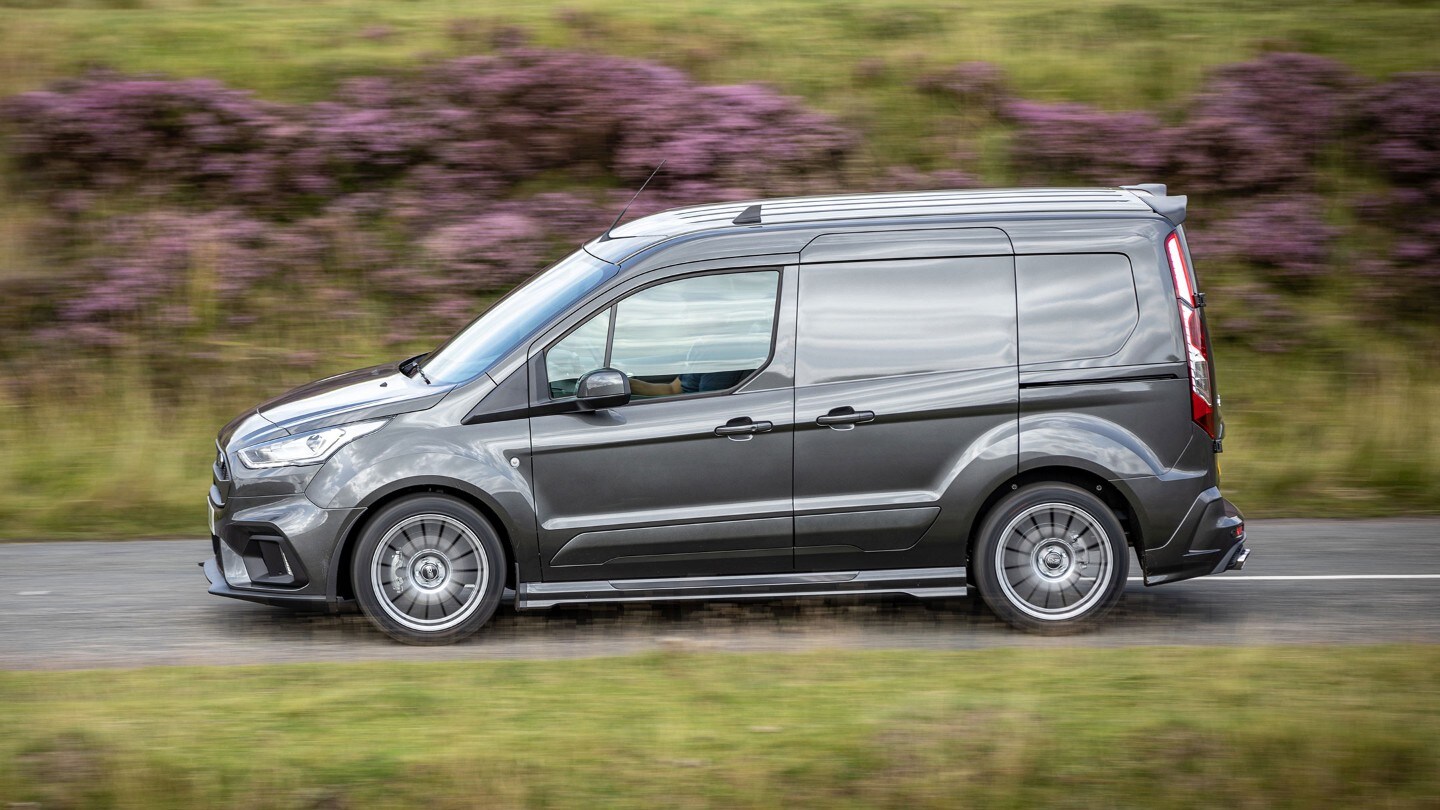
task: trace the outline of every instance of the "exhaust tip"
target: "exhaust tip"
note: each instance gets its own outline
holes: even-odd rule
[[[1242,548],[1238,554],[1233,559],[1226,570],[1239,570],[1243,569],[1251,550],[1248,548]]]

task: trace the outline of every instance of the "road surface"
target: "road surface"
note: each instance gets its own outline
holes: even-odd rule
[[[1252,521],[1248,525],[1253,552],[1246,570],[1153,588],[1130,581],[1124,600],[1097,630],[1078,636],[1043,638],[1016,633],[993,618],[975,598],[926,603],[885,597],[698,604],[601,606],[518,613],[506,605],[476,637],[447,648],[415,648],[396,644],[372,629],[362,617],[297,614],[208,595],[206,579],[195,563],[209,555],[209,541],[72,542],[0,545],[0,669],[45,669],[383,660],[400,661],[547,658],[624,654],[666,648],[749,651],[786,651],[833,648],[965,649],[1002,646],[1033,647],[1411,642],[1440,643],[1440,519],[1356,521],[1316,520]]]

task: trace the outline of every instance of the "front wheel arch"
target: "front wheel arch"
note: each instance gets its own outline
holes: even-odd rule
[[[374,517],[359,533],[350,561],[356,601],[375,627],[399,642],[425,646],[454,643],[471,635],[487,623],[501,603],[508,564],[505,549],[495,525],[468,502],[444,493],[421,492],[397,499],[374,511]]]
[[[371,520],[388,505],[403,498],[425,494],[441,495],[458,499],[475,509],[488,521],[497,534],[505,554],[505,588],[517,589],[516,570],[517,558],[510,528],[492,504],[464,488],[443,482],[413,483],[380,493],[364,504],[365,510],[359,519],[353,521],[332,555],[329,571],[329,594],[335,601],[355,599],[355,594],[351,571],[354,553],[358,540]]]

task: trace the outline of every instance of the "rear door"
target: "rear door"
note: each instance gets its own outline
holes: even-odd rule
[[[1017,351],[1014,259],[1005,233],[996,228],[834,234],[816,239],[801,253],[796,348],[795,487],[796,567],[802,571],[928,567],[964,564],[963,516],[971,499],[984,496],[969,485],[1015,468],[1012,437],[1017,417]],[[1011,451],[995,453],[998,441]]]

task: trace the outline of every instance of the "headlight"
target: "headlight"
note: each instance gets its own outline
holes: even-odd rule
[[[239,450],[237,454],[242,463],[248,468],[255,469],[319,464],[329,458],[338,448],[355,439],[373,432],[384,426],[388,420],[378,420],[340,426],[272,441]]]

